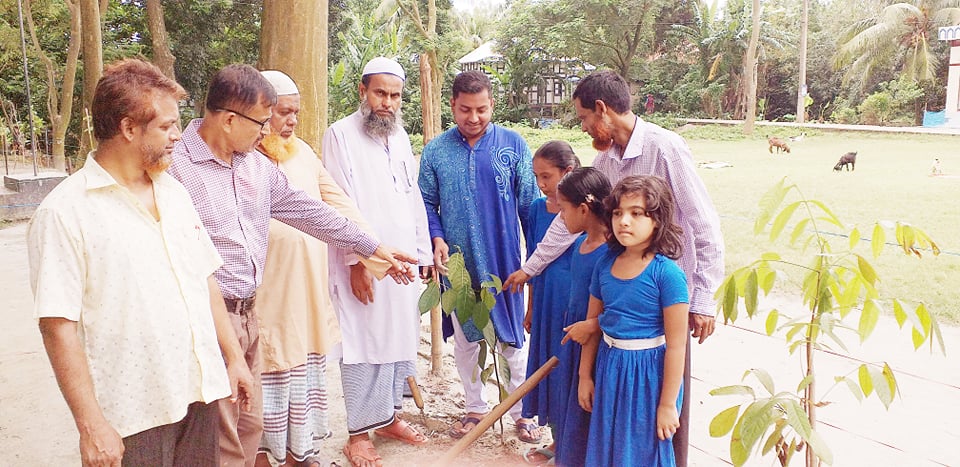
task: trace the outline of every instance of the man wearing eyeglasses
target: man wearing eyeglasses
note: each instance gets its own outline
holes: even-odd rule
[[[233,404],[221,401],[220,439],[220,457],[223,466],[254,466],[263,426],[260,386],[261,365],[258,321],[254,306],[255,292],[262,280],[268,242],[269,220],[274,218],[334,246],[352,251],[364,257],[378,257],[392,264],[386,273],[399,283],[409,283],[415,273],[407,264],[418,260],[385,246],[323,202],[291,187],[286,177],[278,167],[254,149],[269,131],[268,125],[278,97],[273,87],[253,66],[236,64],[225,67],[214,75],[208,89],[205,118],[190,121],[174,150],[170,173],[186,187],[205,227],[224,262],[215,274],[235,331],[255,381],[252,397],[252,410],[243,413]]]

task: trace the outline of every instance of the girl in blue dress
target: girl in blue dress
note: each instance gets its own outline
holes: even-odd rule
[[[598,170],[588,167],[575,170],[563,178],[558,186],[558,202],[562,219],[568,231],[572,233],[584,233],[571,245],[570,288],[568,305],[563,320],[564,327],[586,319],[590,294],[589,287],[595,263],[607,252],[606,240],[608,232],[603,201],[610,193],[611,187],[606,177]],[[567,467],[581,467],[585,465],[584,455],[591,415],[578,405],[579,370],[581,350],[580,345],[574,342],[565,342],[560,351],[560,366],[554,372],[560,383],[560,400],[564,402],[554,431],[555,449],[555,465]]]
[[[562,336],[562,316],[566,308],[570,279],[570,249],[550,264],[542,273],[528,282],[530,290],[528,305],[523,324],[530,336],[526,377],[531,375],[551,357],[558,353]],[[531,204],[529,219],[524,231],[527,250],[532,253],[559,212],[556,196],[558,183],[564,175],[580,166],[580,162],[570,145],[563,141],[549,141],[539,148],[534,155],[532,165],[538,186],[545,196],[537,199]],[[518,430],[524,430],[530,436],[522,441],[535,442],[540,441],[540,429],[529,420],[526,427],[520,425],[536,416],[540,426],[556,426],[556,413],[562,405],[558,397],[558,378],[550,375],[523,398],[522,419],[517,422]],[[538,453],[536,447],[527,455],[533,459],[552,456],[552,446]]]
[[[663,179],[653,176],[634,176],[622,179],[605,202],[610,221],[609,252],[597,263],[591,282],[587,321],[576,324],[571,337],[584,339],[580,370],[579,403],[584,410],[592,412],[586,452],[586,466],[676,466],[671,439],[678,427],[689,308],[686,280],[683,272],[674,261],[681,254],[680,229],[673,221],[675,206],[670,188]]]

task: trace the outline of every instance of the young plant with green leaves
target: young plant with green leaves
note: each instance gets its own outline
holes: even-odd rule
[[[799,291],[804,308],[794,311],[772,309],[766,316],[765,329],[767,336],[783,332],[790,355],[802,348],[802,373],[794,391],[777,391],[774,379],[763,369],[749,369],[741,379],[753,376],[760,384],[763,394],[744,384],[716,388],[710,394],[746,396],[749,401],[725,409],[713,418],[708,429],[713,437],[730,436],[730,455],[734,465],[741,466],[755,452],[765,455],[774,452],[782,466],[788,465],[794,453],[805,450],[805,466],[812,467],[820,462],[832,463],[832,451],[816,430],[818,408],[831,402],[817,397],[819,383],[831,383],[816,372],[815,357],[818,351],[849,352],[840,333],[852,333],[863,343],[871,336],[885,307],[889,306],[900,328],[910,327],[915,350],[927,342],[933,351],[934,340],[944,350],[943,338],[936,320],[922,302],[911,308],[903,299],[882,300],[877,287],[880,280],[869,259],[856,251],[861,242],[860,229],[846,227],[824,203],[806,198],[798,187],[783,179],[762,197],[754,231],[758,235],[768,229],[771,243],[782,237],[791,223],[789,246],[801,246],[804,254],[812,250],[808,264],[799,264],[785,259],[777,252],[767,252],[750,264],[734,271],[726,277],[716,295],[726,324],[736,321],[742,308],[750,318],[758,317],[758,293],[770,294],[783,267],[799,269],[803,275]],[[846,386],[858,400],[875,395],[887,409],[898,392],[896,377],[887,362],[863,363],[843,375],[832,377],[832,386]],[[920,257],[925,250],[937,255],[941,251],[924,231],[908,224],[879,222],[872,227],[871,252],[874,260],[883,252],[888,230],[893,230],[897,244],[905,254]],[[834,245],[829,240],[842,237],[824,234],[825,224],[847,232],[849,240],[842,245]],[[799,200],[784,203],[792,192]]]
[[[474,288],[471,276],[465,264],[463,255],[458,246],[453,248],[458,251],[450,255],[446,265],[447,271],[446,276],[449,286],[432,279],[427,284],[426,288],[420,297],[418,305],[421,314],[426,313],[439,304],[445,314],[450,315],[456,312],[454,316],[462,326],[472,319],[477,328],[482,331],[484,338],[479,342],[480,348],[477,365],[478,372],[474,372],[473,377],[485,383],[493,376],[498,386],[500,403],[507,398],[506,383],[510,381],[510,370],[506,359],[501,357],[502,346],[507,345],[499,342],[490,317],[490,312],[496,304],[496,295],[502,294],[502,282],[499,277],[490,274],[488,280],[482,281],[479,288]],[[504,428],[501,422],[501,435]]]

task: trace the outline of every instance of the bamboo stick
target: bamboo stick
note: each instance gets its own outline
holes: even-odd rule
[[[559,359],[554,355],[502,402],[492,409],[479,423],[452,446],[439,461],[438,465],[443,466],[451,465],[459,454],[474,442],[501,417],[505,414],[553,370],[559,365]]]

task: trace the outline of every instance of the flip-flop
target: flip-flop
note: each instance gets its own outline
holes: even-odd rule
[[[411,445],[422,445],[428,443],[428,438],[406,422],[401,419],[397,418],[393,423],[383,428],[377,429],[373,432],[378,436],[398,440]]]
[[[532,444],[538,444],[542,439],[542,433],[539,426],[531,421],[529,422],[517,422],[515,425],[518,439],[521,441]],[[532,434],[536,431],[539,435],[535,436]]]
[[[332,460],[326,461],[316,456],[309,456],[301,462],[296,463],[300,467],[340,467],[339,464]]]
[[[383,466],[382,458],[377,452],[371,441],[368,438],[353,442],[349,442],[343,447],[342,452],[353,467],[357,467],[360,463],[353,461],[357,458],[377,466]]]
[[[464,432],[455,428],[455,426],[451,426],[448,432],[449,436],[455,439],[460,439],[462,438],[479,424],[481,420],[480,418],[465,415],[457,422],[460,423],[461,429],[466,429]],[[467,426],[472,424],[473,426],[470,428],[466,430]]]
[[[532,448],[523,454],[524,461],[528,464],[533,465],[545,465],[555,458],[555,453],[546,447],[540,448]],[[543,459],[532,459],[535,455],[543,456]]]

